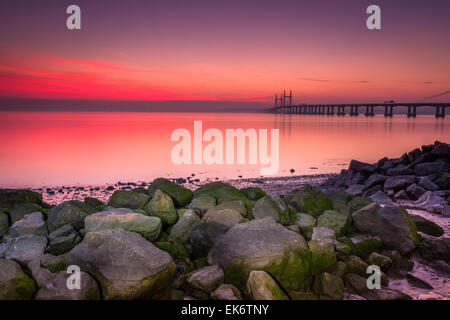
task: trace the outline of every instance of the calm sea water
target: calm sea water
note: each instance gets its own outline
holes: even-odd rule
[[[335,117],[304,115],[244,114],[224,113],[100,113],[0,112],[0,187],[32,187],[113,183],[119,181],[150,181],[159,176],[176,178],[189,176],[194,172],[196,179],[215,178],[260,177],[260,165],[174,165],[171,160],[171,150],[176,143],[169,140],[174,129],[186,128],[193,134],[194,120],[202,120],[204,131],[209,128],[217,128],[225,135],[225,129],[279,129],[280,166],[277,176],[340,172],[352,159],[374,162],[383,156],[398,157],[404,152],[436,140],[450,142],[450,119],[436,119],[432,116],[419,116],[415,119],[408,119],[403,115],[398,115],[389,120],[380,115],[373,118],[359,117]]]

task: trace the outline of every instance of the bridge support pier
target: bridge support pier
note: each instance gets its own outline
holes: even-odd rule
[[[408,106],[408,110],[407,117],[410,118],[408,117],[413,117],[415,118],[417,114],[416,111],[416,107],[414,106]]]
[[[365,115],[366,117],[370,117],[368,116],[373,117],[375,115],[374,111],[374,107],[372,106],[366,106],[366,110]]]
[[[334,112],[334,106],[327,106],[327,115],[332,115],[336,114]]]
[[[445,118],[445,106],[437,106],[436,108],[436,112],[435,117],[438,118]]]
[[[386,117],[392,117],[393,115],[393,106],[385,106],[385,110],[384,115]]]
[[[358,110],[358,106],[351,106],[350,108],[351,112],[350,110],[350,116],[358,116],[359,114]]]
[[[338,106],[338,110],[337,115],[340,116],[345,116],[345,106]]]

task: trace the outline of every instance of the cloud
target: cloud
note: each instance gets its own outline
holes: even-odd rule
[[[422,83],[426,84],[433,84],[433,82],[431,81],[426,81]]]
[[[442,96],[449,94],[450,94],[450,90],[437,94],[427,97],[423,98],[425,99],[429,99]]]

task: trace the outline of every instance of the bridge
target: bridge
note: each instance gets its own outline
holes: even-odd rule
[[[275,103],[275,107],[265,110],[270,113],[293,114],[324,115],[332,116],[330,115],[345,116],[346,114],[346,110],[348,110],[350,116],[358,116],[360,113],[360,109],[365,109],[364,115],[368,117],[373,117],[375,114],[374,108],[379,107],[384,107],[384,117],[393,117],[394,113],[394,108],[407,108],[407,117],[417,117],[417,108],[426,107],[435,107],[435,118],[445,118],[446,108],[450,108],[450,102],[446,103],[432,103],[428,102],[412,103],[396,103],[392,102],[382,103],[343,104],[314,104],[284,105],[284,99],[281,106],[277,106],[277,97]]]

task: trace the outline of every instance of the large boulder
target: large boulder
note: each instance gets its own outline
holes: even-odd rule
[[[441,162],[436,161],[438,162],[423,163],[417,164],[414,168],[414,173],[418,176],[428,176],[434,174],[439,173],[444,169],[446,165],[445,162]]]
[[[251,271],[256,270],[264,270],[270,274],[287,290],[300,291],[308,289],[311,283],[310,268],[310,251],[303,237],[294,232],[288,230],[271,218],[258,219],[245,223],[238,224],[229,229],[226,233],[218,238],[208,256],[209,263],[221,266],[224,271],[226,282],[236,285],[243,291],[246,287],[246,283]]]
[[[169,241],[174,242],[178,242],[183,244],[188,243],[192,232],[201,222],[200,218],[191,210],[187,210],[171,229],[168,238]]]
[[[68,255],[68,265],[78,265],[82,271],[89,273],[99,281],[104,299],[129,299],[148,298],[165,289],[172,279],[175,273],[175,263],[168,253],[157,248],[139,234],[121,229],[109,229],[87,233],[81,244],[78,244]]]
[[[210,293],[219,287],[223,282],[224,278],[224,274],[222,269],[218,266],[208,266],[198,270],[194,271],[187,279],[187,283],[193,287],[204,291]]]
[[[386,176],[379,174],[374,174],[370,176],[369,177],[365,182],[366,189],[374,186],[375,185],[383,184],[386,179]]]
[[[188,205],[192,199],[193,195],[192,191],[181,186],[167,179],[162,178],[158,178],[153,181],[149,188],[149,193],[152,198],[154,194],[158,189],[169,195],[172,199],[176,207],[182,207]]]
[[[370,199],[375,202],[382,205],[394,205],[394,201],[382,191],[379,191],[374,194],[370,196]]]
[[[161,219],[157,217],[149,216],[134,212],[123,212],[112,209],[96,213],[89,216],[85,219],[85,231],[88,232],[97,231],[107,229],[121,228],[128,231],[139,233],[148,240],[153,241],[157,239],[162,227]]]
[[[347,193],[341,190],[333,189],[329,189],[324,192],[324,194],[332,201],[333,205],[333,209],[342,213],[348,213],[349,209],[348,202],[350,199],[350,195]]]
[[[272,217],[278,222],[284,225],[289,225],[289,209],[280,197],[276,195],[267,195],[256,202],[252,210],[252,214],[253,218],[258,219],[262,219],[268,217]]]
[[[122,190],[116,190],[112,195],[109,200],[109,206],[117,208],[127,208],[135,210],[136,209],[143,209],[149,200],[151,196],[139,192]]]
[[[318,295],[321,300],[342,300],[344,297],[344,282],[341,278],[329,273],[325,272],[317,275],[315,278],[313,286],[313,291]]]
[[[0,211],[0,239],[6,234],[8,233],[9,228],[8,215]]]
[[[358,256],[364,259],[366,259],[372,252],[379,251],[381,247],[381,240],[378,236],[366,235],[356,235],[351,237],[350,238],[350,242],[353,252]]]
[[[44,221],[43,216],[41,212],[33,212],[35,213],[28,214],[18,221],[14,223],[11,227],[10,231],[11,237],[17,237],[25,235],[36,235],[47,236],[47,227]]]
[[[375,203],[367,206],[353,213],[352,216],[354,226],[359,230],[363,232],[367,232],[380,237],[382,244],[388,248],[398,250],[400,253],[405,254],[413,250],[418,242],[417,233],[417,229],[404,208],[396,206],[386,206],[382,207]]]
[[[47,244],[47,238],[44,236],[26,235],[15,238],[9,239],[4,255],[6,259],[12,259],[24,265],[25,265],[32,260],[43,255]]]
[[[356,172],[360,172],[373,173],[375,170],[375,166],[371,164],[362,162],[357,160],[351,160],[349,167],[349,170]]]
[[[328,210],[318,217],[317,222],[317,227],[326,227],[331,229],[335,231],[337,237],[343,236],[347,230],[349,226],[349,220],[348,216],[344,214],[334,210]]]
[[[33,213],[34,212],[38,212],[42,210],[41,206],[35,203],[20,203],[15,205],[9,210],[9,214],[10,218],[12,224],[21,219],[27,214]]]
[[[174,260],[176,264],[177,270],[182,273],[186,273],[191,271],[195,268],[193,262],[191,261],[189,253],[183,244],[176,242],[167,242],[161,241],[163,242],[158,242],[154,243],[155,246],[162,250],[167,252],[171,255]]]
[[[188,204],[187,208],[192,209],[199,212],[202,216],[208,209],[215,207],[217,204],[216,200],[213,196],[207,195],[202,195],[195,198]]]
[[[0,189],[0,208],[11,208],[15,205],[21,203],[34,203],[40,205],[42,204],[42,195],[38,193],[31,191],[27,190],[9,189]]]
[[[72,225],[75,229],[79,230],[84,228],[84,219],[89,215],[97,211],[97,210],[79,201],[72,200],[70,201],[64,202],[50,209],[47,215],[47,223],[48,231],[52,232],[61,227],[68,224]]]
[[[262,198],[267,195],[266,192],[261,189],[257,187],[247,187],[239,190],[244,193],[250,200],[256,201]]]
[[[230,185],[226,184],[222,182],[213,182],[202,186],[194,191],[194,198],[195,198],[201,195],[208,195],[212,196],[216,198],[218,205],[224,202],[231,201],[240,200],[244,202],[247,207],[247,209],[251,209],[252,203],[247,197],[245,193]]]
[[[316,219],[311,215],[302,213],[297,213],[294,217],[294,218],[292,222],[296,224],[304,237],[307,239],[311,239],[312,237],[313,230],[317,223]]]
[[[312,240],[329,239],[335,239],[336,237],[336,232],[332,229],[325,227],[314,227],[313,230],[312,236]]]
[[[326,270],[337,262],[336,252],[335,251],[333,241],[330,239],[319,239],[315,240],[311,240],[308,244],[311,252],[311,274],[315,275]]]
[[[333,209],[333,204],[331,200],[320,190],[309,185],[307,185],[301,189],[301,190],[294,194],[292,199],[289,204],[293,206],[298,212],[307,213],[312,215],[317,218],[320,215],[326,210],[330,210]]]
[[[33,295],[36,290],[36,285],[34,281],[23,272],[18,264],[12,260],[4,259],[0,259],[0,300],[25,300],[32,299]]]
[[[414,183],[416,178],[414,175],[402,175],[398,176],[395,176],[387,178],[385,182],[384,187],[386,189],[391,189],[398,190],[402,188],[405,188],[410,185]]]
[[[282,290],[277,283],[267,272],[263,271],[251,271],[247,283],[247,290],[250,297],[254,300],[289,300],[288,296]]]
[[[171,225],[176,222],[178,217],[172,198],[168,195],[162,191],[158,189],[154,193],[152,198],[145,207],[145,210],[151,215],[160,218],[164,225]]]
[[[417,215],[410,215],[411,219],[415,224],[417,228],[417,230],[421,232],[435,237],[439,237],[443,235],[444,235],[444,231],[442,227],[432,221],[428,220],[421,216]]]
[[[421,209],[431,212],[437,213],[441,213],[443,209],[447,204],[447,203],[446,199],[440,196],[437,192],[427,191],[416,201],[414,203],[415,206]]]

